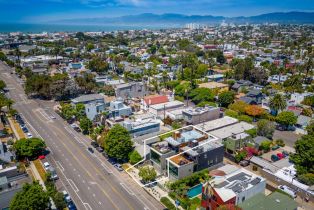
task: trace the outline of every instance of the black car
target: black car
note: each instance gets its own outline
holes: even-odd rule
[[[88,146],[88,150],[90,153],[94,153],[94,152],[93,148],[89,147]]]
[[[96,141],[92,141],[91,143],[91,147],[92,146],[95,148],[99,147],[99,145]]]
[[[96,150],[101,153],[105,150],[101,147],[97,147]]]

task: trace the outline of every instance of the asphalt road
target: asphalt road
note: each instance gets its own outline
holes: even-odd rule
[[[44,139],[51,153],[47,157],[48,161],[55,167],[60,178],[56,183],[58,188],[67,190],[79,209],[84,209],[88,210],[93,209],[132,209],[136,210],[145,209],[143,210],[163,209],[162,205],[148,194],[145,190],[141,188],[124,172],[119,172],[100,154],[96,150],[93,155],[86,150],[91,140],[73,130],[66,122],[53,111],[54,102],[50,101],[32,100],[27,98],[21,85],[21,82],[16,75],[10,73],[12,69],[0,62],[0,78],[5,81],[9,90],[7,95],[15,101],[14,107],[22,115],[33,135]],[[51,118],[52,114],[56,119]]]

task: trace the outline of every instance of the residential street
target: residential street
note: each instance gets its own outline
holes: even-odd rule
[[[124,172],[119,172],[96,151],[93,155],[87,151],[90,140],[81,134],[75,131],[60,117],[53,111],[54,102],[28,99],[24,92],[19,80],[14,74],[9,73],[13,70],[0,62],[0,79],[5,81],[10,91],[6,94],[16,102],[14,107],[22,115],[33,135],[44,139],[51,153],[47,157],[48,161],[57,168],[57,172],[60,179],[57,182],[57,186],[68,191],[79,209],[132,209],[136,210],[145,209],[163,209],[162,205],[149,195],[141,188]],[[52,114],[56,119],[51,118]]]

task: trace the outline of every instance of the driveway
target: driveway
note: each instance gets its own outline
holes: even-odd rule
[[[303,135],[300,135],[296,134],[292,131],[283,131],[275,130],[274,135],[273,133],[273,138],[274,140],[281,139],[284,141],[287,146],[294,147],[295,142]]]

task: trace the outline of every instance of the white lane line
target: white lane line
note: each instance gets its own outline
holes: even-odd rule
[[[64,168],[59,161],[55,161],[58,166],[60,169],[60,170],[64,171]]]
[[[83,203],[83,204],[86,209],[87,210],[92,210],[91,205],[90,207],[89,203]]]
[[[68,181],[71,186],[75,192],[79,192],[79,190],[75,184],[72,179],[68,179]]]
[[[125,189],[130,195],[134,196],[135,195],[133,191],[127,187],[124,183],[120,183],[120,184],[124,190]]]
[[[104,163],[101,163],[101,165],[107,172],[112,174],[113,173],[111,169]]]

